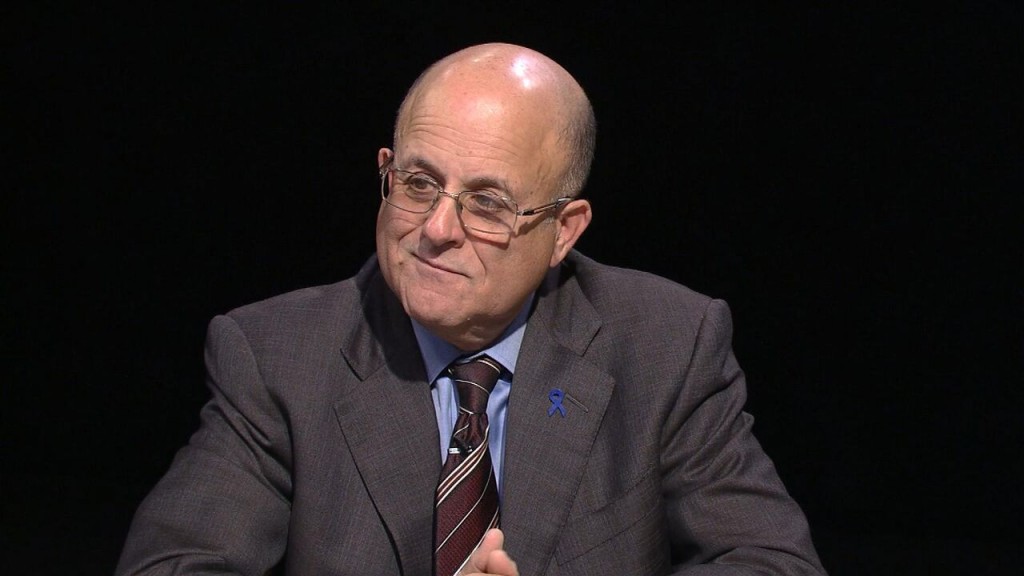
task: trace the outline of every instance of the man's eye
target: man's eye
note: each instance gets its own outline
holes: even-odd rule
[[[469,193],[464,200],[465,207],[475,212],[490,213],[497,213],[510,209],[505,201],[499,197],[484,193]]]
[[[434,193],[437,188],[433,181],[426,177],[413,175],[407,179],[406,184],[410,193],[421,194],[425,195]]]

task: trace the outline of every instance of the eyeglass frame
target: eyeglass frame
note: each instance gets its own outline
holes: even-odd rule
[[[503,232],[483,230],[465,224],[462,218],[463,204],[459,201],[463,193],[475,193],[479,191],[469,190],[464,190],[454,194],[447,191],[432,177],[428,174],[401,169],[394,165],[395,156],[391,155],[385,164],[379,168],[379,174],[381,178],[381,197],[388,205],[413,214],[428,214],[436,208],[442,195],[455,201],[458,217],[463,226],[483,234],[502,234]],[[428,177],[437,188],[437,193],[426,210],[419,212],[391,203],[388,199],[390,192],[390,187],[387,180],[388,173],[396,171],[412,175],[421,174]],[[558,209],[577,198],[569,196],[560,197],[551,202],[527,209],[518,210],[518,202],[506,195],[495,195],[496,198],[511,205],[514,218],[509,228],[509,233],[514,233],[520,216],[531,216],[538,215],[553,209]]]

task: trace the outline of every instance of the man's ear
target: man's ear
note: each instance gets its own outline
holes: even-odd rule
[[[378,158],[377,160],[379,169],[384,167],[385,164],[392,158],[394,154],[390,149],[386,148],[381,148],[378,152]]]
[[[561,263],[590,223],[592,216],[591,204],[586,200],[582,199],[574,199],[560,208],[555,219],[556,232],[555,245],[549,266],[553,268]]]

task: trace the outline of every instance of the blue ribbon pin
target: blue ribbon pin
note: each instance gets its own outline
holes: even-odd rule
[[[555,388],[549,394],[549,400],[551,401],[552,405],[547,412],[549,417],[553,415],[556,411],[560,412],[561,416],[565,418],[566,410],[562,405],[562,401],[564,397],[564,393],[561,389]]]

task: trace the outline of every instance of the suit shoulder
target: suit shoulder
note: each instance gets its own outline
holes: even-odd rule
[[[359,297],[353,279],[348,279],[343,281],[331,284],[301,288],[241,306],[230,311],[226,314],[237,319],[242,319],[277,314],[294,310],[306,310],[310,309],[321,310],[326,307],[330,307],[341,301]]]
[[[667,369],[683,370],[696,349],[703,333],[718,346],[727,346],[731,338],[731,313],[724,302],[700,293],[669,279],[647,272],[601,264],[577,255],[567,263],[570,268],[563,276],[565,298],[573,302],[571,306],[564,306],[562,310],[572,310],[573,315],[590,319],[593,332],[577,329],[578,333],[595,336],[589,343],[587,355],[610,373],[620,374],[627,379],[634,378],[627,370],[616,366],[635,366],[639,362],[658,362]],[[575,325],[584,322],[573,318]]]
[[[236,308],[224,314],[238,325],[241,330],[251,338],[270,333],[286,333],[290,331],[301,330],[313,333],[329,330],[331,326],[337,327],[343,318],[350,317],[359,306],[360,294],[354,279],[350,278],[336,283],[299,289]]]
[[[702,316],[713,299],[672,280],[648,272],[603,264],[577,254],[571,263],[582,291],[596,308],[608,312],[619,310],[624,312],[661,315],[673,312]]]

